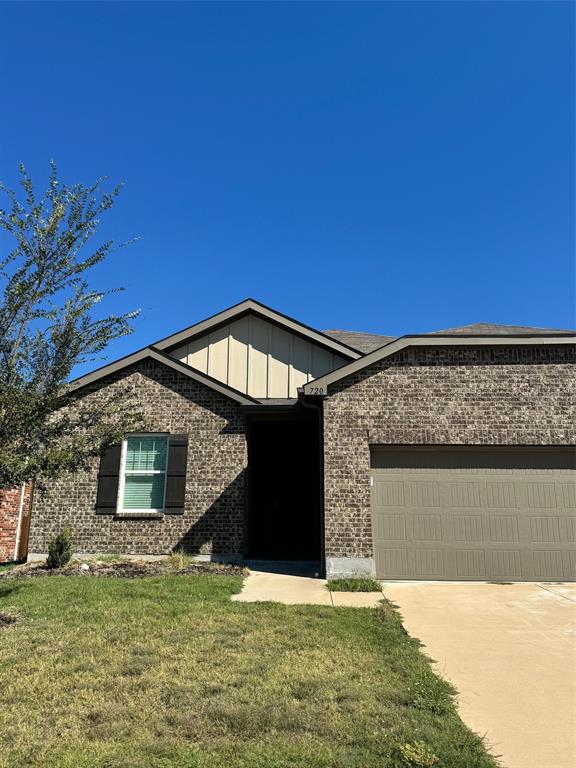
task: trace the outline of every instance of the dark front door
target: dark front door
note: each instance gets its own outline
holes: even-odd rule
[[[293,560],[321,560],[320,471],[318,418],[314,412],[298,412],[287,416],[252,416],[249,429],[249,481],[247,513],[247,555],[254,558]]]

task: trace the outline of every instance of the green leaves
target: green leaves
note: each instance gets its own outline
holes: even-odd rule
[[[46,566],[50,569],[62,568],[70,562],[72,555],[72,529],[67,525],[60,533],[49,542],[48,549],[48,554],[46,562]]]
[[[39,197],[24,165],[19,165],[24,198],[0,183],[0,227],[12,236],[15,246],[5,255],[0,255],[0,477],[0,488],[29,479],[50,476],[78,467],[137,420],[135,404],[131,399],[103,398],[95,421],[87,407],[77,403],[71,408],[63,386],[77,364],[93,360],[115,339],[131,333],[133,321],[139,311],[99,316],[95,313],[106,296],[121,289],[98,290],[89,283],[90,269],[103,261],[117,246],[111,238],[90,248],[102,215],[113,206],[121,190],[120,184],[108,192],[104,176],[88,187],[82,184],[66,185],[59,181],[55,162],[51,160],[48,186]]]

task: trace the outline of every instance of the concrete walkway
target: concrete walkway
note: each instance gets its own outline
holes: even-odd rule
[[[243,602],[253,602],[270,601],[288,604],[309,604],[345,607],[374,607],[383,597],[382,592],[368,593],[354,593],[330,592],[326,587],[326,581],[322,579],[300,576],[251,570],[249,575],[245,580],[243,589],[241,593],[233,596],[232,600]]]
[[[576,584],[519,584],[497,585],[488,584],[391,582],[383,585],[384,595],[399,606],[407,632],[424,642],[424,651],[436,660],[437,671],[455,684],[459,692],[459,710],[463,719],[473,731],[486,736],[487,743],[501,759],[504,768],[575,768],[576,757]]]

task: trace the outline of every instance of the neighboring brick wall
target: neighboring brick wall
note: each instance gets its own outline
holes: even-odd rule
[[[324,405],[325,507],[326,557],[372,558],[372,538],[370,508],[370,444],[431,444],[576,445],[576,347],[546,347],[488,348],[484,347],[408,348],[332,385]]]
[[[149,430],[189,435],[185,515],[167,515],[162,520],[142,519],[118,519],[113,516],[96,514],[95,509],[99,460],[95,460],[90,469],[49,482],[46,492],[37,491],[34,497],[29,552],[46,552],[49,540],[69,522],[72,528],[75,552],[111,552],[140,554],[165,553],[177,548],[201,553],[233,554],[242,552],[244,501],[244,473],[247,461],[244,417],[238,403],[191,379],[161,364],[148,360],[107,378],[96,387],[86,390],[85,396],[98,400],[110,387],[130,385],[138,395],[142,411],[147,418]]]
[[[20,487],[4,491],[0,491],[0,562],[8,562],[18,559],[18,553],[16,547],[18,536],[18,526],[20,518],[20,506],[22,502],[22,520],[27,515],[29,508],[31,488],[29,483],[24,490],[24,497],[22,500],[22,487]],[[21,555],[23,548],[19,547]]]

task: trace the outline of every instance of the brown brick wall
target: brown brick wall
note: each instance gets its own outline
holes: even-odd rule
[[[324,406],[326,556],[369,558],[373,555],[370,510],[370,444],[434,444],[567,445],[576,444],[576,347],[512,348],[408,348],[331,386]]]
[[[10,562],[24,555],[26,541],[22,540],[18,552],[16,552],[22,488],[18,487],[10,490],[0,491],[0,562]],[[22,501],[22,523],[24,523],[29,511],[31,486],[27,485],[24,490],[24,497]],[[25,525],[21,526],[25,529]]]
[[[244,418],[238,403],[187,377],[154,361],[145,361],[107,379],[84,395],[97,401],[106,388],[130,384],[137,393],[150,430],[189,435],[185,515],[167,515],[162,519],[120,519],[110,515],[96,515],[95,507],[99,461],[94,461],[91,468],[49,483],[45,493],[37,491],[34,497],[29,552],[47,552],[48,541],[68,523],[72,526],[75,552],[165,553],[177,548],[200,553],[234,554],[242,551],[244,496],[244,475],[247,459]]]

